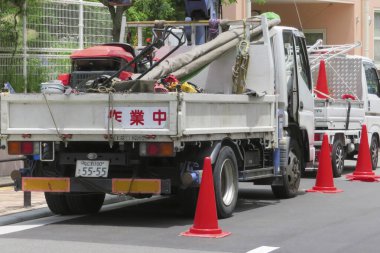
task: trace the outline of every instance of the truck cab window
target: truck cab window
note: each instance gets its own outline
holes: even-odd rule
[[[297,78],[295,70],[296,68],[294,48],[294,40],[292,31],[284,30],[283,33],[284,52],[285,62],[285,70],[287,90],[288,109],[288,113],[290,117],[295,121],[297,117],[298,98],[295,93],[297,90]]]
[[[294,59],[294,46],[293,35],[291,31],[284,31],[283,34],[284,51],[285,59],[285,71],[287,83],[288,94],[292,94],[292,88],[294,80],[294,70],[295,66]]]
[[[378,96],[380,95],[379,92],[380,90],[379,85],[379,81],[378,76],[376,70],[371,65],[365,64],[364,65],[366,78],[367,82],[368,92],[369,94],[373,94]]]
[[[311,82],[309,71],[309,65],[307,57],[307,51],[303,38],[297,36],[295,37],[296,47],[297,61],[298,73],[300,73],[300,77],[302,78],[306,85],[311,91],[312,87]]]

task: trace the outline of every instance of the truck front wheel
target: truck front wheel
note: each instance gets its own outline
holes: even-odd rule
[[[237,160],[233,151],[229,146],[226,146],[221,149],[215,164],[213,173],[216,201],[218,216],[220,218],[226,218],[231,216],[235,208],[237,202],[238,194],[238,171]]]
[[[335,177],[340,177],[343,171],[344,167],[345,153],[342,141],[338,138],[335,138],[332,149],[331,157],[332,161],[332,165],[333,175]]]
[[[300,184],[302,164],[301,157],[301,152],[297,142],[291,140],[289,148],[288,160],[288,164],[284,172],[280,183],[278,184],[277,182],[271,186],[272,191],[276,198],[288,198],[295,197],[297,193]]]
[[[370,149],[371,157],[372,169],[375,170],[376,170],[378,162],[378,154],[379,144],[376,136],[372,136],[371,140],[371,144]]]

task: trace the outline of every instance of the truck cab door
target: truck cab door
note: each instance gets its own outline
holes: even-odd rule
[[[371,143],[372,134],[376,133],[380,133],[380,85],[376,68],[373,63],[363,62],[363,65],[365,74],[363,78],[363,88],[367,90],[367,93],[365,90],[364,93],[366,96],[365,106],[366,110],[366,122],[369,135],[369,140]]]
[[[292,30],[283,30],[283,38],[285,54],[287,95],[288,105],[287,110],[290,120],[298,124],[300,128],[306,130],[308,134],[310,149],[313,149],[314,139],[314,100],[312,92],[312,85],[307,51],[304,37],[300,32]]]
[[[309,150],[309,161],[314,160],[314,99],[312,91],[312,84],[309,64],[307,50],[304,35],[298,31],[294,30],[283,30],[283,39],[285,55],[285,79],[287,90],[287,112],[289,116],[289,123],[293,122],[299,125],[300,129],[304,130],[307,133],[309,148],[304,147]]]
[[[380,116],[380,86],[378,77],[376,69],[372,64],[364,62],[364,65],[363,63],[365,73],[367,88],[367,114],[369,115],[376,116]]]
[[[314,99],[312,89],[312,84],[306,44],[303,34],[297,31],[294,31],[295,49],[296,66],[298,89],[298,94],[299,98],[297,111],[298,115],[298,120],[299,126],[303,129],[307,130],[309,136],[309,140],[310,144],[313,144],[314,134]]]

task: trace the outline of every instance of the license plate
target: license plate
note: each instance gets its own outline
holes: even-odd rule
[[[108,177],[109,161],[102,161],[82,160],[77,160],[76,165],[76,171],[75,176],[78,177]]]

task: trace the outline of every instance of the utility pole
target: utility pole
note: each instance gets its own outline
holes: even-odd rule
[[[251,0],[246,0],[246,18],[250,18],[251,16]]]
[[[363,39],[363,56],[368,57],[369,57],[369,39],[370,41],[369,34],[370,17],[369,14],[369,0],[363,0],[362,3],[362,19]]]
[[[22,10],[23,16],[23,29],[22,27],[23,33],[23,69],[24,87],[24,93],[27,93],[27,79],[28,75],[27,70],[28,59],[27,40],[27,21],[26,10],[27,6],[26,5],[26,0],[23,6],[23,12]]]

